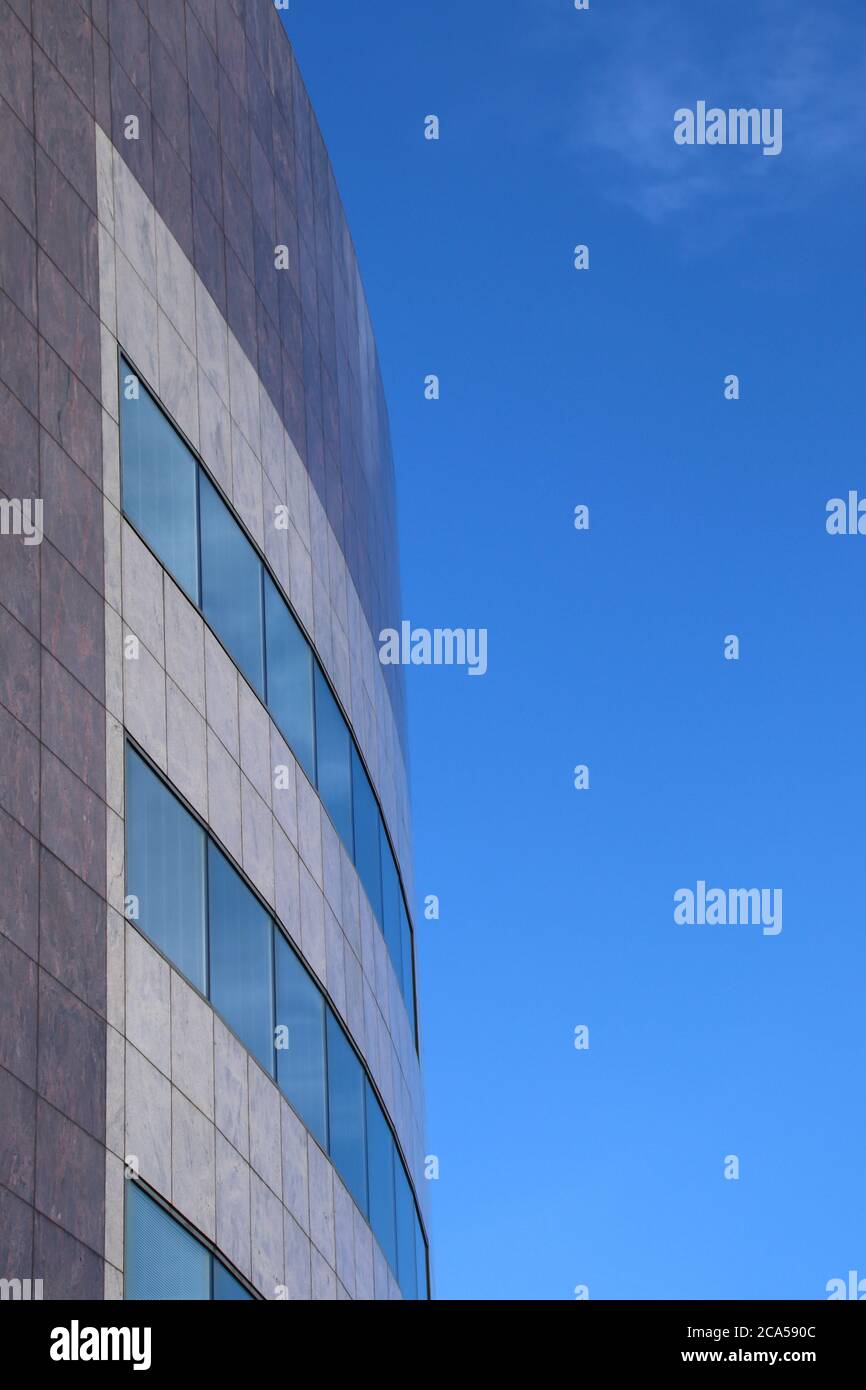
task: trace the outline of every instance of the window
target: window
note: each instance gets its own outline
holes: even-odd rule
[[[122,359],[120,415],[123,462],[123,507],[129,519],[194,602],[199,600],[198,569],[197,482],[197,461],[126,361]]]
[[[331,1158],[358,1206],[364,1214],[368,1214],[367,1185],[367,1163],[365,1125],[365,1078],[361,1063],[332,1011],[327,1009],[327,1026],[329,1115],[329,1150]]]
[[[397,1279],[405,1299],[417,1299],[417,1261],[415,1247],[416,1208],[411,1188],[402,1165],[398,1163],[395,1167],[397,1242]]]
[[[202,993],[206,988],[205,857],[205,832],[131,747],[126,757],[126,830],[127,914]]]
[[[277,1039],[277,1079],[280,1087],[323,1148],[327,1148],[327,1094],[325,1072],[325,1006],[323,997],[303,965],[281,933],[276,933],[276,1015]]]
[[[218,1259],[213,1258],[213,1291],[212,1296],[214,1301],[254,1301],[248,1290],[231,1273]]]
[[[417,1267],[417,1299],[428,1300],[429,1294],[426,1242],[425,1242],[421,1225],[416,1212],[415,1217],[415,1243]]]
[[[414,976],[412,934],[408,917],[401,896],[400,904],[403,994],[409,1016],[413,1037],[415,1033]]]
[[[264,699],[264,666],[262,598],[262,565],[254,549],[206,476],[202,472],[200,485],[201,537],[202,611],[254,689]]]
[[[311,649],[269,575],[265,575],[267,687],[268,704],[274,719],[311,782],[315,784],[314,721],[313,714],[313,663]]]
[[[357,751],[353,745],[352,752],[352,787],[353,793],[355,861],[358,872],[378,921],[382,922],[382,898],[379,843],[379,811],[373,792]]]
[[[315,786],[355,864],[388,947],[417,1040],[411,943],[399,874],[376,799],[351,732],[312,649],[256,549],[189,448],[128,364],[122,361],[121,417],[124,513],[195,602],[264,703],[308,777]]]
[[[404,989],[402,966],[401,926],[402,896],[397,871],[381,818],[379,822],[382,883],[382,926],[385,939],[398,979]]]
[[[164,1301],[169,1300],[198,1301],[234,1299],[253,1301],[252,1295],[211,1252],[184,1226],[134,1181],[126,1181],[124,1299],[132,1300]]]
[[[269,1074],[274,1072],[274,1036],[272,1014],[272,920],[225,857],[211,841],[208,850],[209,930],[210,940],[210,999]]]
[[[146,762],[127,745],[127,894],[140,894],[140,925],[212,1003],[276,1082],[334,1164],[377,1237],[406,1297],[425,1296],[420,1270],[426,1267],[426,1251],[412,1191],[389,1124],[363,1065],[313,977],[244,879]],[[157,1202],[155,1212],[145,1205],[139,1222],[134,1208],[130,1238],[142,1254],[128,1288],[174,1286],[195,1287],[201,1276],[187,1230],[170,1219]],[[249,1296],[230,1272],[213,1267],[213,1293],[131,1293],[130,1297],[184,1297],[243,1298]],[[147,1250],[161,1241],[169,1253],[150,1262],[166,1273],[149,1275]]]
[[[369,1218],[372,1229],[392,1269],[396,1271],[397,1261],[395,1197],[394,1183],[395,1153],[393,1137],[380,1105],[371,1086],[366,1083],[366,1109],[369,1187]]]
[[[353,849],[351,737],[343,717],[326,681],[317,665],[316,672],[316,718],[318,790],[336,828],[351,856]]]

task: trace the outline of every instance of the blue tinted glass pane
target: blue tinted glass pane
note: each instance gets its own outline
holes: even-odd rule
[[[327,1104],[325,1070],[325,1009],[323,997],[296,955],[280,932],[276,932],[276,980],[277,1080],[281,1089],[322,1146],[327,1147]]]
[[[208,847],[209,887],[210,996],[214,1005],[268,1073],[273,1074],[272,965],[272,920],[223,855],[211,842]]]
[[[401,923],[402,896],[397,871],[381,818],[379,817],[381,867],[382,879],[382,911],[381,924],[390,955],[398,980],[402,984],[402,956]]]
[[[213,1260],[213,1300],[218,1301],[241,1301],[245,1300],[254,1301],[252,1296],[246,1288],[224,1267],[218,1259]]]
[[[263,697],[264,691],[263,621],[262,612],[262,565],[255,551],[203,472],[200,484],[202,571],[202,592],[201,605],[205,616],[253,687]]]
[[[416,1214],[413,1195],[400,1158],[395,1158],[398,1263],[397,1276],[399,1285],[405,1299],[415,1299],[417,1295],[417,1267],[415,1247],[415,1228]]]
[[[327,1013],[328,1079],[329,1101],[329,1153],[336,1168],[362,1212],[367,1213],[364,1073],[358,1058],[329,1008]]]
[[[379,837],[379,812],[371,787],[356,750],[352,745],[355,860],[359,875],[368,895],[376,918],[381,924],[382,916],[382,902]]]
[[[428,1282],[426,1252],[426,1247],[421,1226],[416,1211],[415,1222],[415,1239],[417,1270],[417,1298],[425,1300],[428,1298]]]
[[[265,579],[267,677],[267,703],[274,719],[311,782],[315,783],[313,727],[313,662],[310,648],[288,608],[267,573]]]
[[[324,677],[316,667],[316,718],[318,789],[321,797],[341,838],[351,854],[353,850],[351,760],[351,740],[347,726]]]
[[[206,838],[202,829],[132,748],[126,748],[126,888],[128,915],[200,991],[206,991],[205,869]]]
[[[210,1299],[210,1253],[184,1228],[132,1181],[124,1183],[126,1196],[124,1296],[126,1300],[180,1300],[201,1301]]]
[[[409,1015],[413,1039],[415,1032],[414,982],[412,943],[412,935],[408,917],[401,896],[400,912],[401,920],[402,957],[403,962],[402,981],[403,995]]]
[[[369,1195],[369,1218],[372,1229],[392,1269],[397,1274],[396,1220],[394,1188],[394,1144],[392,1135],[376,1096],[368,1082],[366,1089]]]
[[[121,386],[120,397],[123,508],[126,514],[166,567],[194,601],[198,602],[198,553],[196,485],[198,466],[194,457],[125,361],[121,361]],[[130,391],[137,393],[137,399],[128,399]]]

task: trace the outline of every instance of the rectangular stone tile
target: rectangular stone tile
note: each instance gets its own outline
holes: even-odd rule
[[[42,754],[41,799],[42,843],[97,892],[103,892],[106,880],[106,811],[103,801],[74,776],[48,749],[44,748]]]
[[[299,773],[297,780],[298,822],[298,848],[302,859],[319,888],[323,888],[321,804],[315,791],[305,776]]]
[[[251,1274],[251,1241],[250,1170],[247,1163],[218,1130],[215,1135],[216,1151],[216,1244],[248,1279]]]
[[[0,811],[0,881],[5,886],[0,898],[0,932],[33,960],[37,958],[39,946],[39,892],[38,841],[5,811]]]
[[[47,652],[43,652],[41,689],[42,733],[43,742],[84,782],[102,799],[105,795],[105,716],[103,707]]]
[[[289,1301],[308,1301],[312,1298],[311,1243],[308,1237],[288,1212],[284,1212],[285,1283]]]
[[[36,157],[36,185],[40,246],[95,313],[99,311],[99,274],[97,221],[95,212],[84,200],[51,160],[37,146]],[[93,146],[93,135],[87,143]]]
[[[43,1280],[43,1298],[47,1301],[80,1301],[87,1302],[102,1299],[104,1284],[104,1264],[101,1254],[87,1247],[53,1222],[37,1213],[34,1222],[34,1276]]]
[[[313,1245],[311,1251],[312,1277],[312,1297],[314,1301],[335,1301],[337,1297],[337,1284],[335,1272]]]
[[[194,447],[198,450],[199,438],[197,375],[196,359],[162,309],[158,310],[158,338],[159,368],[158,389],[162,404]]]
[[[40,895],[40,962],[53,976],[98,1013],[104,1014],[106,1007],[106,910],[104,900],[89,888],[54,856],[43,850],[41,856]]]
[[[41,589],[41,632],[43,645],[99,700],[104,699],[105,689],[103,619],[104,605],[100,595],[50,543],[44,541],[40,548],[42,564]]]
[[[42,250],[38,251],[37,272],[39,303],[39,332],[70,367],[94,396],[99,397],[101,390],[101,368],[99,322],[97,313],[61,273]],[[94,229],[94,255],[96,251],[95,233]]]
[[[315,1245],[331,1266],[335,1267],[336,1250],[335,1243],[335,1219],[333,1170],[330,1163],[313,1139],[308,1136],[308,1160],[310,1215],[310,1235]]]
[[[303,953],[322,983],[327,985],[327,973],[324,916],[324,899],[321,891],[308,872],[302,861],[299,866],[300,892],[300,918]]]
[[[275,1085],[250,1057],[249,1068],[250,1162],[252,1167],[278,1196],[282,1188],[280,1094]]]
[[[0,378],[32,415],[38,414],[37,357],[37,340],[36,329],[5,292],[0,291]]]
[[[36,1120],[36,1093],[5,1068],[0,1068],[0,1113],[3,1117],[3,1124],[0,1128],[0,1186],[7,1188],[27,1202],[33,1202],[35,1165]]]
[[[243,868],[269,903],[274,903],[273,821],[269,807],[262,800],[247,779],[241,775],[241,794],[243,841]]]
[[[157,280],[157,297],[160,305],[189,349],[196,351],[196,324],[195,279],[193,268],[162,218],[157,218],[156,225]]]
[[[252,1170],[250,1175],[251,1195],[252,1283],[269,1299],[274,1299],[283,1282],[285,1270],[283,1243],[283,1208],[278,1198]]]
[[[39,339],[39,416],[41,424],[50,433],[70,459],[98,486],[102,480],[102,423],[99,403],[62,360],[44,340]]]
[[[203,717],[171,680],[167,680],[167,769],[170,780],[202,816],[206,816],[208,807],[206,727]]]
[[[125,646],[123,665],[124,693],[124,721],[129,731],[161,769],[167,770],[166,682],[163,669],[144,644],[139,643],[136,655],[129,654]],[[124,640],[131,634],[124,627]]]
[[[40,649],[35,637],[6,610],[0,607],[0,704],[38,738],[40,730]],[[0,537],[0,544],[16,543],[7,537]]]
[[[19,311],[35,326],[37,318],[36,289],[36,244],[34,239],[8,208],[4,202],[0,201],[0,282]]]
[[[171,1076],[171,1062],[170,967],[163,957],[150,945],[136,928],[128,923],[126,931],[126,1024],[127,1036],[134,1046],[167,1076]]]
[[[93,85],[90,19],[79,5],[69,5],[66,0],[41,0],[33,9],[33,35],[50,60],[58,69],[88,110],[93,110]]]
[[[11,107],[5,103],[0,103],[0,196],[32,235],[36,227],[35,200],[35,147],[31,133],[15,114]]]
[[[127,1044],[126,1054],[125,1101],[125,1158],[136,1163],[140,1176],[164,1196],[171,1201],[171,1157],[172,1153],[171,1088],[169,1080],[133,1047]]]
[[[341,1181],[335,1175],[334,1182],[335,1232],[336,1254],[336,1275],[351,1297],[355,1297],[354,1207],[354,1203]]]
[[[270,723],[270,767],[272,794],[272,807],[276,818],[289,840],[296,848],[298,835],[296,778],[297,774],[295,759],[276,727]]]
[[[212,730],[208,727],[207,734],[208,777],[208,822],[214,833],[238,862],[242,862],[243,848],[240,781],[241,775],[237,765]]]
[[[104,1149],[100,1143],[40,1098],[37,1103],[36,1209],[92,1250],[102,1252],[104,1237]]]
[[[105,1128],[105,1021],[45,972],[40,970],[39,991],[39,1008],[40,1014],[38,1091],[44,1098],[97,1139],[103,1140]]]
[[[248,1055],[241,1044],[219,1019],[214,1017],[214,1053],[215,1121],[217,1126],[242,1156],[248,1158],[250,1150],[249,1117]]]
[[[239,762],[238,678],[236,669],[224,650],[210,631],[205,627],[206,712],[207,720],[235,761]]]
[[[174,1206],[204,1234],[212,1239],[215,1235],[215,1132],[211,1122],[174,1086],[171,1093],[172,1133],[171,1137],[172,1157],[172,1190],[171,1199]]]
[[[241,679],[239,686],[240,761],[242,770],[266,805],[270,806],[272,778],[270,762],[271,738],[271,726],[267,711],[245,681]]]
[[[103,505],[100,493],[87,476],[64,452],[44,429],[40,441],[41,473],[41,493],[44,503],[44,534],[97,591],[102,588],[104,567],[103,544]]]
[[[33,53],[35,80],[35,126],[36,138],[43,149],[93,211],[97,211],[97,197],[93,118],[55,66],[47,60],[38,46]]]
[[[179,1089],[210,1119],[214,1119],[214,1056],[213,1013],[209,1005],[175,971],[171,971],[171,1078],[174,1086]]]

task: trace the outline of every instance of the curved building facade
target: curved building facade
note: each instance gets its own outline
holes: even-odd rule
[[[428,1298],[429,1284],[402,671],[378,663],[376,633],[399,622],[393,464],[376,350],[357,263],[327,153],[273,0],[0,0],[0,731],[0,856],[4,889],[0,911],[0,1277],[5,1296],[57,1298]]]

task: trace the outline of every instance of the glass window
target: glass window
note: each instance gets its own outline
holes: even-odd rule
[[[272,950],[273,928],[271,919],[222,853],[210,842],[208,848],[209,934],[210,946],[210,997],[214,1005],[270,1075],[274,1070],[274,1038],[272,1012]]]
[[[382,899],[379,840],[379,811],[368,779],[354,744],[352,748],[355,861],[358,872],[369,898],[376,918],[381,924],[382,918]]]
[[[220,1261],[213,1258],[213,1299],[219,1301],[241,1301],[245,1300],[254,1301],[250,1293]]]
[[[205,860],[206,833],[129,745],[126,760],[126,874],[127,914],[202,993],[206,990]]]
[[[395,1148],[392,1134],[373,1090],[368,1081],[366,1087],[366,1104],[369,1192],[369,1214],[371,1227],[393,1271],[397,1269],[396,1223],[394,1181]]]
[[[210,1299],[210,1252],[132,1180],[126,1182],[124,1299],[129,1300],[172,1300],[201,1301]]]
[[[402,960],[401,921],[402,897],[397,870],[381,817],[379,817],[380,846],[382,881],[382,914],[381,921],[384,936],[398,980],[402,984]]]
[[[336,828],[351,856],[353,852],[351,742],[347,726],[322,672],[317,665],[315,674],[318,790]]]
[[[416,1209],[415,1222],[415,1241],[417,1268],[417,1299],[427,1300],[428,1296],[428,1277],[426,1244]]]
[[[364,1073],[360,1062],[332,1011],[327,1009],[327,1026],[330,1157],[359,1208],[366,1214],[368,1209],[367,1200]]]
[[[194,602],[199,602],[197,499],[197,461],[126,361],[121,359],[120,407],[123,505],[126,515]]]
[[[323,996],[281,932],[275,931],[276,975],[277,1077],[279,1086],[323,1148],[327,1148],[327,1102],[325,1072],[325,1009]]]
[[[267,685],[267,702],[274,719],[311,782],[315,783],[315,765],[313,719],[313,663],[311,650],[287,606],[270,577],[265,574]]]
[[[402,961],[403,962],[402,979],[403,994],[409,1015],[413,1039],[415,1032],[414,984],[412,935],[411,928],[401,894],[400,910],[401,924]]]
[[[202,612],[254,689],[264,698],[263,618],[262,611],[262,565],[254,549],[203,472],[200,483],[201,533]]]
[[[415,1299],[417,1295],[417,1268],[415,1248],[415,1226],[416,1214],[414,1200],[410,1185],[401,1161],[397,1158],[395,1162],[395,1178],[397,1225],[397,1276],[399,1285],[405,1299]]]

